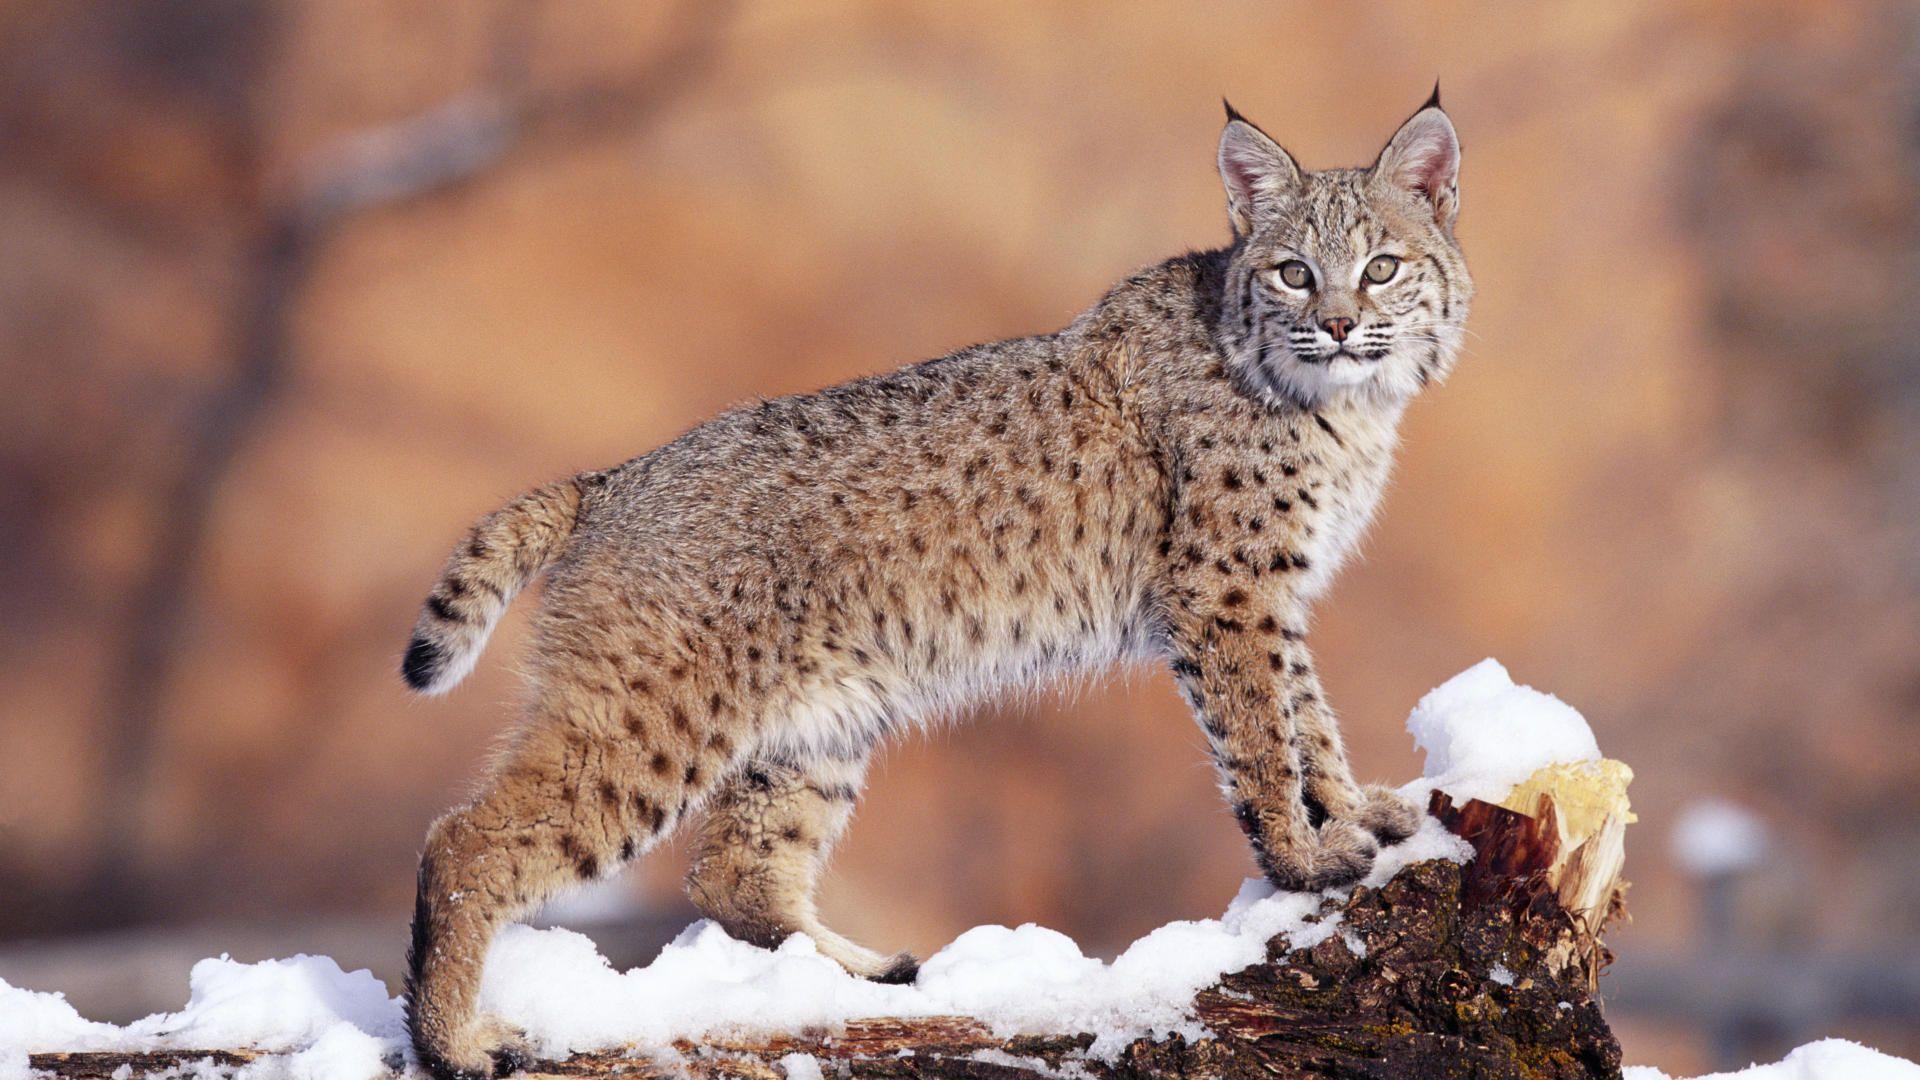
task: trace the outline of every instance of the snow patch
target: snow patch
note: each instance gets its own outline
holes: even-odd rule
[[[392,1049],[390,1042],[369,1034],[350,1024],[341,1023],[329,1027],[308,1047],[284,1058],[266,1058],[242,1071],[242,1080],[354,1080],[376,1080],[389,1075],[386,1059]]]
[[[784,1056],[776,1061],[787,1080],[824,1080],[822,1068],[817,1059],[810,1055],[796,1052]]]
[[[190,971],[188,1004],[180,1012],[156,1014],[123,1027],[84,1020],[60,993],[35,993],[0,982],[0,1048],[29,1052],[74,1051],[135,1051],[145,1049],[243,1048],[283,1051],[312,1047],[337,1027],[355,1031],[397,1047],[404,1035],[399,1003],[369,971],[344,972],[330,957],[298,956],[249,964],[223,957],[198,961]]]
[[[1717,1073],[1696,1078],[1700,1080],[1810,1080],[1920,1080],[1920,1065],[1844,1039],[1830,1038],[1801,1046],[1776,1063],[1752,1066],[1735,1072]],[[1624,1071],[1625,1080],[1676,1080],[1660,1070],[1643,1066],[1629,1066]]]
[[[1409,716],[1406,727],[1426,756],[1422,779],[1402,789],[1404,793],[1423,797],[1428,790],[1441,790],[1457,804],[1475,798],[1497,803],[1510,789],[1547,765],[1601,760],[1601,755],[1591,730],[1579,712],[1553,696],[1513,682],[1505,667],[1489,658],[1460,673],[1423,697]]]

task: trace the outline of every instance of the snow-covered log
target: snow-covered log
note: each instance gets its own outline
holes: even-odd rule
[[[1402,790],[1428,799],[1431,818],[1412,839],[1382,852],[1374,876],[1350,890],[1291,895],[1251,881],[1221,919],[1170,924],[1141,939],[1110,965],[1084,956],[1067,937],[1036,927],[976,927],[930,960],[910,988],[852,980],[799,936],[772,952],[734,941],[710,923],[690,928],[648,968],[617,973],[579,935],[509,927],[490,956],[482,1006],[525,1032],[537,1056],[528,1076],[949,1077],[1087,1076],[1576,1077],[1620,1075],[1620,1051],[1595,998],[1607,924],[1622,912],[1627,767],[1602,758],[1580,715],[1552,698],[1514,684],[1490,661],[1434,690],[1414,711],[1408,726],[1427,756],[1426,776]],[[23,1066],[57,1077],[125,1077],[183,1067],[185,1075],[332,1076],[362,1080],[405,1066],[398,1004],[368,972],[344,972],[323,956],[249,964],[213,959],[195,966],[188,1008],[120,1028],[85,1021],[57,996],[0,986],[0,1078]]]
[[[1087,1055],[1092,1033],[1066,1031],[1001,1038],[980,1021],[961,1016],[857,1019],[835,1033],[798,1031],[767,1038],[680,1041],[672,1054],[619,1050],[535,1063],[531,1076],[644,1076],[783,1077],[801,1075],[1002,1077],[1028,1075],[1211,1077],[1294,1075],[1342,1077],[1617,1076],[1621,1055],[1593,992],[1606,952],[1599,933],[1621,909],[1621,833],[1627,821],[1623,765],[1605,761],[1544,769],[1497,804],[1471,799],[1456,807],[1443,792],[1432,795],[1435,815],[1475,847],[1476,857],[1464,865],[1442,858],[1413,863],[1384,884],[1325,900],[1318,920],[1337,918],[1338,930],[1308,948],[1289,949],[1287,937],[1275,937],[1266,961],[1235,972],[1195,994],[1191,1010],[1204,1035],[1141,1036],[1108,1061]],[[156,1054],[34,1054],[31,1066],[60,1077],[107,1077],[128,1064],[138,1073],[206,1060],[232,1069],[251,1059],[249,1053],[185,1051]]]

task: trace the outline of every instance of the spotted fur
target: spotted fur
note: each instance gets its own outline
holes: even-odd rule
[[[1451,231],[1457,200],[1454,131],[1436,101],[1409,120],[1371,168],[1308,173],[1242,117],[1230,116],[1219,149],[1235,236],[1231,247],[1178,257],[1127,278],[1061,332],[970,348],[887,375],[737,408],[626,464],[538,489],[481,522],[428,598],[403,668],[410,685],[438,693],[464,676],[509,597],[544,568],[549,576],[530,661],[531,701],[476,797],[433,824],[423,856],[407,998],[419,1059],[438,1077],[488,1075],[513,1040],[474,1009],[482,963],[496,929],[566,885],[611,873],[701,810],[706,812],[688,888],[701,907],[739,937],[768,945],[801,931],[852,972],[881,979],[912,978],[913,958],[872,953],[821,926],[811,898],[820,871],[852,812],[873,746],[888,735],[1002,690],[1134,658],[1165,657],[1210,743],[1223,790],[1268,877],[1288,889],[1344,885],[1367,872],[1377,842],[1410,832],[1416,813],[1388,792],[1356,786],[1307,646],[1308,607],[1352,550],[1380,496],[1405,402],[1450,367],[1472,288]],[[1310,262],[1323,286],[1303,293],[1275,280],[1282,260]],[[1400,257],[1400,275],[1384,285],[1358,284],[1368,258],[1387,250]],[[1335,355],[1321,323],[1333,313],[1352,320],[1350,356]]]

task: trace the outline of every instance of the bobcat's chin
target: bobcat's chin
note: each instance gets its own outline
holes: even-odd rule
[[[1252,381],[1273,398],[1312,408],[1345,400],[1360,400],[1384,404],[1405,401],[1442,376],[1438,363],[1400,355],[1397,349],[1375,359],[1343,350],[1316,356],[1301,356],[1284,349],[1268,349],[1241,362],[1252,374]]]

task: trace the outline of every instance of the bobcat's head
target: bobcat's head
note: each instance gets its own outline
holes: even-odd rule
[[[1440,106],[1437,86],[1432,99],[1401,126],[1370,168],[1305,172],[1276,142],[1229,106],[1217,156],[1235,236],[1218,334],[1241,380],[1257,391],[1311,407],[1344,396],[1401,402],[1451,370],[1473,288],[1453,230],[1458,210],[1459,143],[1453,125]]]

